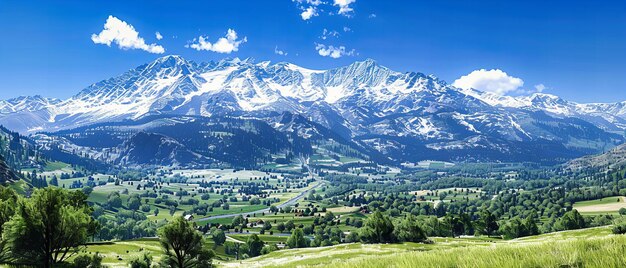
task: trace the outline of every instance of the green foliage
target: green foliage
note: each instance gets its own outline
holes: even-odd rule
[[[622,223],[624,222],[620,223],[619,223],[613,226],[612,231],[613,234],[626,234],[626,223]]]
[[[91,217],[92,210],[86,203],[87,197],[80,191],[69,191],[58,188],[35,189],[31,198],[19,198],[16,213],[4,226],[3,238],[5,238],[12,256],[18,263],[43,264],[46,268],[53,264],[63,262],[78,251],[78,247],[84,244],[91,235],[95,233],[96,224]]]
[[[539,233],[535,220],[531,217],[527,218],[523,221],[518,217],[516,217],[508,221],[504,224],[500,226],[499,233],[503,235],[505,239],[510,239],[528,236],[535,235]]]
[[[219,246],[223,245],[226,240],[226,236],[224,231],[220,229],[215,229],[211,234],[213,242],[214,240],[215,245]]]
[[[141,205],[141,201],[139,197],[137,196],[131,196],[128,202],[128,208],[131,210],[135,211],[139,209]]]
[[[390,243],[395,241],[394,232],[394,226],[390,218],[384,215],[378,210],[367,219],[364,227],[360,230],[361,240],[366,243]]]
[[[424,232],[418,222],[417,218],[414,216],[409,214],[407,217],[402,220],[399,224],[395,226],[394,230],[394,234],[399,241],[408,242],[424,242],[427,238]],[[352,240],[353,238],[349,239]]]
[[[293,230],[291,235],[288,239],[286,243],[289,248],[303,248],[308,247],[310,243],[309,239],[305,237],[304,233],[301,228],[297,228]]]
[[[181,217],[177,217],[159,231],[160,242],[164,252],[163,263],[169,267],[176,267],[180,268],[189,267],[211,267],[211,261],[215,254],[211,250],[205,249],[202,239],[202,235],[194,228],[192,224]]]
[[[91,256],[87,255],[80,255],[75,257],[72,263],[71,267],[74,268],[99,268],[106,267],[102,265],[102,263],[103,257],[97,253]]]
[[[130,261],[129,264],[130,268],[150,268],[152,264],[152,258],[148,253],[144,253],[141,257],[138,257]]]
[[[15,192],[9,188],[4,187],[0,185],[0,234],[2,233],[4,223],[8,222],[14,214],[18,198]],[[0,236],[0,263],[3,263],[9,260],[10,255],[6,246],[5,240]]]
[[[246,243],[248,247],[249,251],[249,256],[251,257],[255,257],[260,255],[263,247],[265,243],[255,234],[252,234],[252,235],[248,237],[248,239]]]
[[[482,235],[492,236],[493,235],[498,231],[499,227],[496,216],[492,213],[486,210],[483,210],[480,215],[480,219],[478,223],[477,228],[476,230],[477,234]]]
[[[584,228],[586,227],[586,223],[585,220],[581,214],[576,210],[572,210],[564,214],[559,220],[556,225],[556,229],[559,230],[572,230]]]
[[[451,228],[448,221],[439,220],[437,217],[431,216],[426,219],[423,223],[422,227],[424,231],[427,236],[450,237],[452,236]]]
[[[268,254],[275,251],[279,250],[277,246],[274,244],[270,244],[272,245],[267,245],[262,248],[261,253],[263,255]]]

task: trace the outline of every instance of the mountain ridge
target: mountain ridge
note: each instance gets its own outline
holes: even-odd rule
[[[251,59],[228,59],[199,63],[187,60],[180,56],[171,55],[162,57],[117,76],[93,84],[66,100],[35,98],[32,105],[23,105],[19,107],[36,107],[40,109],[23,109],[0,114],[0,123],[22,133],[51,132],[99,123],[139,119],[150,115],[189,116],[222,116],[260,119],[275,123],[273,118],[285,112],[297,114],[336,132],[344,138],[384,154],[406,155],[396,161],[414,161],[428,156],[418,154],[434,155],[446,160],[463,159],[501,158],[505,161],[517,159],[506,156],[519,155],[527,148],[562,148],[564,153],[547,154],[546,158],[568,158],[604,151],[624,141],[623,133],[626,128],[626,109],[624,103],[604,104],[580,104],[564,100],[556,96],[542,93],[519,97],[501,96],[481,91],[458,89],[432,75],[415,72],[396,72],[370,59],[327,70],[314,70],[283,62],[273,64],[267,61],[256,63]],[[480,152],[474,153],[469,151],[478,148]],[[533,159],[528,155],[519,159]]]

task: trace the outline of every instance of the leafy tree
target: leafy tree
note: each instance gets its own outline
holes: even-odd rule
[[[531,213],[531,215],[527,217],[524,221],[525,230],[527,231],[527,235],[530,236],[537,235],[540,233],[536,221],[536,215],[535,213]]]
[[[478,226],[476,230],[477,234],[491,236],[495,234],[499,228],[496,216],[490,212],[486,210],[483,210],[480,215],[480,221],[478,222]]]
[[[175,219],[163,227],[159,233],[161,245],[165,254],[163,262],[166,266],[179,268],[190,267],[211,267],[211,261],[214,256],[213,251],[205,249],[202,239],[202,235],[194,229],[191,223],[185,220],[181,217],[176,217]]]
[[[618,214],[622,216],[626,215],[626,208],[620,208],[618,212],[620,213]]]
[[[454,215],[449,214],[444,218],[444,222],[445,220],[447,226],[449,226],[452,237],[456,237],[459,236],[465,232],[465,226],[461,219],[461,218],[458,217]]]
[[[378,210],[367,219],[364,227],[360,230],[362,241],[368,243],[390,243],[395,241],[394,232],[394,226],[389,217],[385,216]]]
[[[261,254],[263,255],[268,254],[274,251],[277,251],[278,249],[278,248],[275,244],[271,244],[271,245],[264,246],[262,250],[261,249]]]
[[[119,193],[115,192],[114,192],[110,194],[107,201],[108,206],[112,208],[118,208],[122,206],[122,200]]]
[[[619,223],[621,224],[616,224],[612,229],[612,233],[615,234],[626,234],[626,223]]]
[[[279,232],[283,232],[286,228],[284,223],[280,222],[281,223],[278,223],[276,227]]]
[[[129,264],[130,268],[150,268],[152,264],[152,258],[149,254],[145,253],[144,253],[142,257],[138,257],[130,261]]]
[[[244,223],[244,219],[242,215],[239,215],[234,218],[233,217],[232,224],[230,225],[234,226],[238,226],[243,224]]]
[[[555,227],[559,230],[571,230],[584,228],[587,226],[583,217],[578,211],[574,209],[574,210],[568,212],[563,215],[557,223],[557,227]]]
[[[359,235],[357,231],[351,231],[346,238],[346,242],[349,243],[354,243],[359,241]]]
[[[288,231],[293,231],[291,230],[295,228],[295,225],[293,221],[292,220],[288,220],[285,224],[285,229]]]
[[[259,256],[263,247],[265,243],[255,234],[252,234],[248,239],[246,243],[248,247],[249,251],[249,256],[252,257]]]
[[[424,242],[427,238],[424,232],[418,223],[417,218],[410,214],[400,222],[394,229],[394,233],[398,240],[405,242]]]
[[[511,239],[526,236],[527,232],[524,225],[521,220],[517,217],[516,217],[511,220],[500,226],[499,233],[503,235],[505,239]]]
[[[292,231],[292,235],[288,238],[287,242],[287,246],[289,246],[289,248],[303,248],[308,247],[310,243],[309,239],[305,237],[304,233],[301,228],[297,228]]]
[[[89,186],[86,186],[82,188],[82,192],[86,195],[88,196],[93,192],[93,188]]]
[[[93,268],[100,268],[104,267],[102,264],[103,257],[99,254],[97,253],[92,256],[86,255],[80,255],[74,258],[71,267],[76,268],[86,268],[84,267]]]
[[[135,211],[139,209],[141,205],[141,201],[138,196],[134,196],[130,198],[128,202],[128,208],[131,210]]]
[[[211,234],[213,240],[215,244],[216,245],[218,246],[223,245],[226,240],[226,236],[223,230],[219,229],[215,229]]]
[[[2,233],[4,223],[8,222],[15,213],[15,209],[17,202],[18,198],[16,193],[12,189],[0,186],[0,234]],[[0,263],[6,262],[10,257],[6,244],[2,237],[0,236]]]
[[[19,199],[16,214],[4,226],[3,238],[6,238],[12,255],[19,263],[31,263],[48,267],[66,260],[73,255],[78,252],[78,247],[84,244],[91,235],[95,233],[97,225],[91,216],[92,210],[86,203],[87,196],[80,191],[69,191],[58,188],[44,188],[35,190],[30,199]]]

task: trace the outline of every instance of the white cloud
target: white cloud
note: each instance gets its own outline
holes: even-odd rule
[[[163,38],[163,36],[159,33],[161,32],[157,32],[156,31],[155,36],[157,40],[162,40]]]
[[[368,16],[371,20],[372,19],[377,17],[377,15],[373,13]]]
[[[288,54],[288,53],[282,50],[278,49],[278,48],[276,45],[274,52],[275,54],[283,56],[287,56]]]
[[[112,42],[113,43],[117,44],[120,49],[128,50],[129,49],[140,49],[150,53],[161,54],[165,52],[165,50],[162,46],[155,44],[146,44],[143,38],[140,37],[138,32],[134,28],[133,26],[113,16],[109,16],[104,25],[104,29],[98,34],[92,34],[91,39],[95,44],[104,44],[110,47]]]
[[[237,34],[233,29],[228,29],[226,36],[220,38],[214,43],[209,42],[206,37],[200,36],[196,39],[195,37],[191,44],[186,45],[185,47],[194,49],[200,51],[211,51],[219,53],[224,53],[229,54],[229,53],[238,51],[240,44],[247,42],[247,37],[238,40]]]
[[[534,86],[536,91],[537,92],[541,93],[542,92],[546,89],[548,88],[543,84],[539,84]]]
[[[314,17],[319,15],[317,6],[321,5],[326,3],[320,0],[292,0],[292,1],[297,3],[298,8],[302,11],[300,14],[301,18],[306,21]]]
[[[344,26],[343,29],[344,32],[350,32],[351,30],[352,29],[346,26]]]
[[[356,54],[355,50],[354,49],[350,50],[347,50],[345,46],[334,47],[333,45],[328,46],[321,44],[316,44],[316,51],[317,49],[319,55],[326,57],[330,57],[335,59],[339,58],[343,56],[352,56]]]
[[[300,14],[302,19],[306,21],[307,20],[311,19],[313,17],[318,16],[317,9],[313,6],[309,6],[308,8],[304,9],[302,13]]]
[[[299,4],[299,5],[306,4],[314,6],[318,6],[322,4],[324,4],[326,3],[320,0],[293,0],[293,2],[295,2]]]
[[[335,37],[335,38],[339,37],[340,33],[334,30],[331,31],[325,28],[323,30],[322,36],[320,36],[320,39],[325,40],[330,37]]]
[[[338,6],[339,8],[338,14],[349,15],[347,14],[353,11],[353,8],[350,7],[350,3],[351,4],[356,2],[356,0],[334,0],[334,5]]]
[[[471,88],[483,91],[490,92],[502,95],[516,91],[524,85],[524,81],[522,79],[510,76],[504,71],[497,69],[488,70],[483,69],[479,70],[476,70],[467,75],[461,77],[453,82],[453,86],[464,89],[469,89]]]

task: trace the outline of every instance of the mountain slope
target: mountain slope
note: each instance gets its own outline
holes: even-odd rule
[[[0,184],[5,184],[5,183],[14,181],[18,180],[18,176],[11,170],[6,163],[4,158],[0,155]]]
[[[626,144],[622,144],[604,153],[596,155],[592,155],[586,156],[568,161],[564,166],[569,169],[576,170],[590,168],[600,168],[604,169],[620,167],[626,165]]]
[[[156,115],[179,116],[234,117],[262,120],[275,125],[278,116],[286,112],[299,115],[331,131],[362,149],[396,162],[415,161],[427,159],[450,160],[532,161],[538,159],[533,152],[540,152],[539,159],[553,162],[603,151],[623,142],[626,119],[624,104],[576,104],[551,95],[540,94],[524,97],[499,96],[474,90],[457,89],[431,75],[412,72],[401,73],[380,65],[371,59],[328,70],[311,70],[289,63],[255,63],[251,60],[223,60],[218,62],[198,63],[186,60],[179,56],[167,56],[128,71],[121,75],[93,84],[67,100],[33,101],[33,105],[27,105],[22,101],[13,101],[11,108],[0,114],[0,124],[5,124],[23,133],[52,132],[100,123],[136,120]],[[291,129],[298,135],[307,135],[304,131]]]

